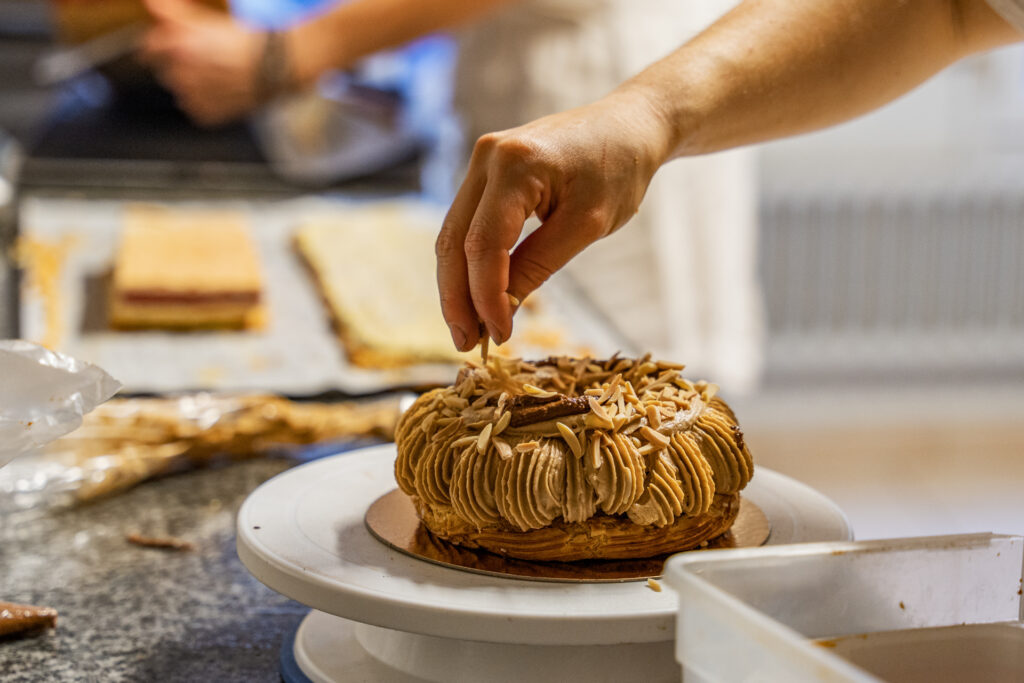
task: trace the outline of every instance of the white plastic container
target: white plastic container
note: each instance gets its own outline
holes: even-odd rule
[[[1024,633],[1021,596],[1024,537],[986,534],[854,542],[820,543],[705,552],[672,557],[666,565],[665,582],[679,593],[676,656],[682,665],[684,683],[759,681],[891,682],[896,683],[1024,680]]]

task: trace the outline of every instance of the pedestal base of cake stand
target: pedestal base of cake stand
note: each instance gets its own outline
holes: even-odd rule
[[[678,683],[682,672],[674,657],[673,641],[613,646],[528,646],[478,642],[425,636],[362,624],[314,610],[310,612],[284,643],[281,654],[281,674],[285,683],[334,683],[340,681],[357,681],[369,683],[423,683],[427,681],[459,683],[517,683],[524,680],[541,681],[585,681],[596,683],[636,680]]]
[[[651,589],[645,581],[602,583],[538,581],[479,574],[430,563],[393,550],[372,536],[364,524],[365,511],[374,500],[393,488],[394,448],[391,444],[324,459],[284,472],[255,490],[239,511],[237,545],[240,559],[258,580],[275,590],[314,608],[285,647],[281,670],[286,681],[344,681],[548,681],[585,680],[589,683],[629,680],[678,681],[680,673],[674,659],[675,594]],[[768,544],[851,539],[850,529],[840,510],[820,493],[784,476],[761,467],[743,494],[763,511],[772,524]]]

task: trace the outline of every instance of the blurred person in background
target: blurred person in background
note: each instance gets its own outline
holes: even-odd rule
[[[1024,39],[1024,0],[832,0],[747,0],[691,41],[596,102],[481,138],[476,145],[468,171],[437,240],[439,289],[444,313],[457,346],[464,348],[477,340],[475,321],[483,320],[493,338],[503,341],[511,334],[513,308],[505,292],[521,299],[593,243],[617,231],[639,209],[656,171],[673,158],[706,154],[833,125],[882,106],[964,56]],[[543,223],[516,248],[526,218],[535,213]]]
[[[211,126],[237,118],[278,95],[310,87],[328,70],[348,68],[365,56],[438,30],[458,27],[459,56],[455,79],[456,105],[469,139],[593,101],[694,35],[733,5],[735,0],[703,0],[682,5],[666,0],[445,0],[351,0],[280,32],[261,31],[187,0],[145,0],[155,22],[144,41],[142,55],[182,107],[198,123]],[[742,150],[676,163],[662,171],[646,189],[647,199],[637,213],[628,215],[631,229],[601,241],[572,263],[568,270],[589,296],[638,349],[686,362],[693,372],[714,376],[734,394],[753,388],[761,365],[762,313],[756,274],[756,178],[752,151]],[[464,332],[457,326],[451,329],[458,345],[464,349],[477,339],[475,330]]]

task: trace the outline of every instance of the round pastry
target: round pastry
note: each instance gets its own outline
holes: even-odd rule
[[[396,430],[396,478],[401,489],[412,498],[422,522],[432,533],[455,544],[527,560],[560,561],[645,558],[696,547],[728,530],[739,511],[739,493],[753,475],[753,464],[732,410],[718,397],[716,385],[682,379],[679,364],[614,357],[606,361],[557,357],[538,362],[493,357],[486,366],[469,364],[461,370],[454,385],[422,394],[402,417]]]

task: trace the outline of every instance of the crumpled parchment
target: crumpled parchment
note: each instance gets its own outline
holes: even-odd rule
[[[27,453],[72,431],[80,425],[84,415],[116,393],[122,385],[101,369],[93,365],[23,340],[0,340],[0,467],[17,456]]]

